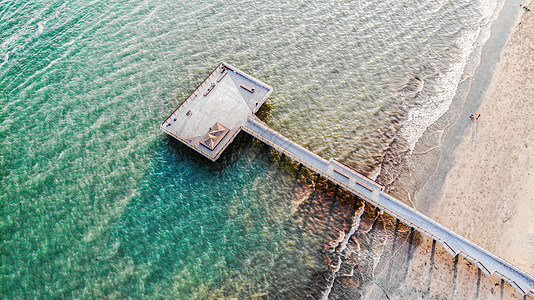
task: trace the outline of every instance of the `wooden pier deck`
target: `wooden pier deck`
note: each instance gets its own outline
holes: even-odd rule
[[[160,128],[168,134],[172,136],[214,162],[240,131],[248,116],[255,114],[272,92],[272,88],[268,85],[236,68],[222,61],[213,71],[187,99],[162,123]]]
[[[472,261],[488,276],[495,274],[505,280],[521,294],[534,296],[534,277],[448,229],[384,192],[383,187],[347,166],[333,159],[328,161],[286,138],[261,121],[254,115],[272,92],[272,88],[264,83],[225,63],[221,63],[204,81],[161,125],[162,130],[213,161],[215,161],[238,133],[242,130],[267,144],[291,158],[386,212],[438,242],[454,257],[460,254]]]

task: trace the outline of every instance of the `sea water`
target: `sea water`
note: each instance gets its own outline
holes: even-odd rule
[[[1,296],[8,298],[212,298],[237,297],[304,298],[314,285],[314,276],[325,268],[321,253],[325,235],[308,231],[311,217],[298,205],[312,197],[333,198],[315,189],[315,176],[301,171],[243,133],[215,164],[166,137],[158,126],[221,61],[226,61],[274,87],[274,92],[259,114],[264,121],[284,135],[325,158],[336,158],[368,175],[377,175],[382,158],[394,143],[411,150],[424,131],[447,110],[474,49],[484,43],[489,34],[488,28],[503,4],[498,0],[461,1],[261,1],[245,0],[223,1],[32,1],[0,1],[0,175]]]

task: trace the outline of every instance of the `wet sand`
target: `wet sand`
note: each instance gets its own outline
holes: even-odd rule
[[[435,220],[527,272],[534,275],[534,174],[534,23],[533,12],[522,12],[521,24],[517,25],[507,44],[493,76],[491,85],[479,110],[480,118],[471,121],[471,128],[467,130],[460,146],[456,149],[454,165],[447,176],[442,196],[437,209],[432,215]]]

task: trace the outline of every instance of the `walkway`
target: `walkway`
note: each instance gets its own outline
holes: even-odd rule
[[[488,276],[495,274],[505,280],[522,295],[528,294],[534,297],[534,277],[520,270],[502,259],[446,228],[410,207],[383,192],[383,187],[332,158],[328,161],[284,137],[254,116],[252,114],[242,126],[242,130],[246,132],[314,171],[400,220],[437,241],[455,257],[460,254],[472,261]]]

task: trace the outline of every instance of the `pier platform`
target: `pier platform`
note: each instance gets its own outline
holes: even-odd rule
[[[226,63],[222,62],[178,108],[162,123],[160,128],[167,133],[214,162],[240,131],[249,116],[254,115],[272,93],[272,87]]]
[[[258,119],[255,114],[272,92],[272,87],[222,62],[189,98],[161,124],[161,129],[213,161],[217,159],[234,137],[242,130],[324,177],[440,243],[454,257],[460,254],[472,261],[488,276],[494,274],[505,280],[522,295],[534,296],[534,277],[450,230],[384,192],[382,186],[340,162],[333,159],[327,160],[291,141]]]

